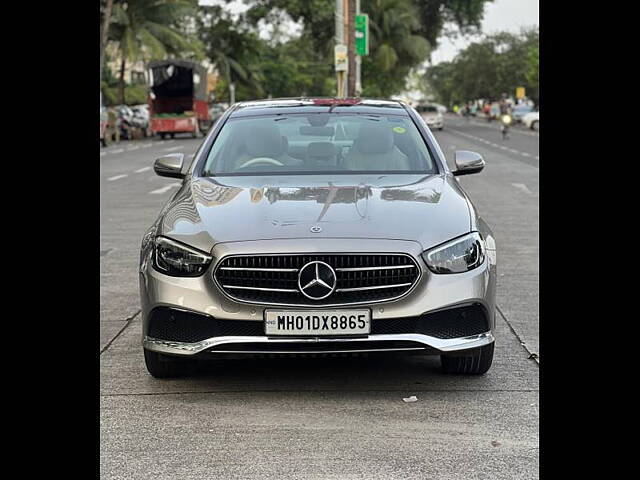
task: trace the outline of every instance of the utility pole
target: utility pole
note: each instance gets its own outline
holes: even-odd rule
[[[335,62],[336,64],[336,74],[337,98],[345,98],[346,74],[345,66],[341,61],[339,65],[338,58],[339,52],[345,44],[345,34],[344,30],[345,20],[345,13],[344,4],[346,0],[336,0],[335,9],[335,38],[336,50],[335,54],[336,58]]]
[[[361,63],[362,59],[361,55],[356,55],[356,72],[355,85],[354,96],[359,97],[361,94],[362,89],[361,74]],[[356,4],[356,15],[360,15],[361,13],[360,5],[362,0],[355,0]]]
[[[348,6],[346,36],[347,34],[348,58],[348,83],[346,95],[349,96],[356,96],[356,71],[355,48],[355,26],[356,4],[356,0],[345,0]]]

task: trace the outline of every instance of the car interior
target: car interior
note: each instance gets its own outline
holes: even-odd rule
[[[223,128],[209,153],[205,168],[205,175],[297,172],[374,171],[436,173],[437,169],[428,149],[418,130],[409,118],[397,116],[381,116],[314,114],[313,115],[267,116],[249,118],[231,119]]]

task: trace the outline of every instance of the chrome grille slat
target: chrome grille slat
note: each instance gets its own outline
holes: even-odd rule
[[[360,291],[380,289],[391,288],[396,288],[408,286],[412,285],[412,283],[405,283],[401,284],[394,284],[390,285],[372,286],[364,287],[348,288],[336,289],[336,292],[341,292]]]
[[[221,267],[220,270],[237,271],[252,271],[275,272],[298,272],[298,269],[294,268],[265,268],[243,267]]]
[[[249,290],[261,291],[284,292],[298,292],[298,290],[294,289],[283,289],[275,288],[257,287],[241,286],[227,285],[223,285],[224,288],[236,289]]]
[[[416,260],[408,254],[396,253],[357,253],[351,254],[323,253],[306,253],[304,254],[277,254],[233,255],[221,259],[214,270],[213,277],[218,288],[233,300],[251,304],[293,306],[316,306],[320,307],[365,304],[394,300],[406,295],[420,279],[422,272]],[[298,288],[298,271],[310,261],[321,261],[330,265],[335,271],[337,284],[335,292],[323,300],[312,300],[303,295]]]

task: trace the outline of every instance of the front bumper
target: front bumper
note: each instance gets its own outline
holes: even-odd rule
[[[225,255],[315,252],[354,252],[407,253],[415,258],[422,271],[421,277],[409,294],[396,300],[368,305],[373,323],[419,316],[470,304],[481,305],[487,313],[487,331],[457,338],[443,338],[417,333],[372,334],[359,337],[328,338],[324,337],[271,337],[263,335],[226,335],[214,336],[193,342],[173,341],[149,335],[150,314],[157,307],[168,307],[224,320],[253,321],[262,324],[265,308],[274,308],[231,300],[219,290],[212,278],[215,262],[203,276],[192,278],[170,277],[156,271],[144,257],[140,269],[140,286],[143,323],[142,342],[144,348],[161,353],[182,356],[191,356],[208,352],[231,353],[299,353],[307,352],[328,353],[387,351],[422,351],[426,353],[454,352],[480,347],[493,342],[496,273],[495,254],[489,251],[483,265],[469,272],[451,275],[436,275],[429,271],[421,257],[422,248],[417,242],[393,240],[323,239],[311,248],[309,239],[289,239],[217,244],[211,252],[217,262]],[[302,309],[292,305],[291,309]]]

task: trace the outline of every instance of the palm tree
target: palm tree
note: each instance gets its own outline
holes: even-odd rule
[[[365,70],[369,66],[377,74],[381,74],[385,77],[385,81],[375,82],[385,87],[385,91],[375,92],[374,95],[388,96],[393,93],[393,89],[398,86],[398,81],[403,82],[409,71],[410,66],[427,59],[430,52],[430,45],[426,38],[418,34],[421,27],[418,13],[411,0],[371,0],[363,4],[363,8],[369,16],[370,31],[371,35],[370,46],[371,55],[362,59]],[[363,70],[363,81],[366,82],[365,72]]]
[[[185,18],[189,14],[195,11],[197,0],[116,0],[112,9],[112,23],[109,36],[113,41],[117,42],[121,60],[119,80],[120,84],[120,101],[124,103],[125,82],[124,77],[127,60],[133,62],[142,59],[146,61],[163,58],[168,54],[177,54],[181,52],[192,52],[200,56],[200,46],[198,42],[182,32],[178,26]]]
[[[260,59],[260,40],[255,32],[249,30],[239,22],[234,22],[228,15],[224,13],[222,7],[215,5],[213,6],[199,6],[199,14],[196,19],[197,28],[202,42],[205,46],[208,58],[224,80],[230,91],[230,102],[233,102],[236,81],[242,83],[254,91],[257,96],[262,96],[264,92],[261,83],[261,74],[249,64]]]

